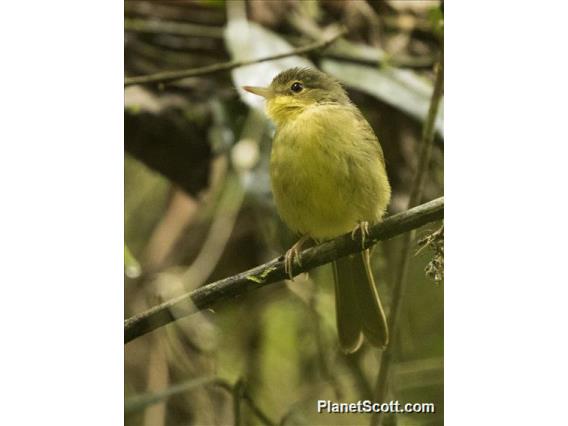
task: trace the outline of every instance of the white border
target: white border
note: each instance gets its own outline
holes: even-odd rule
[[[12,2],[3,3],[1,24],[2,62],[0,69],[0,180],[1,184],[0,231],[0,253],[2,301],[0,316],[2,350],[0,356],[1,397],[0,424],[117,425],[123,421],[123,99],[123,2]]]

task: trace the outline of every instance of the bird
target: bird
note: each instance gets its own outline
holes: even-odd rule
[[[322,242],[350,232],[353,238],[359,233],[363,244],[368,233],[368,227],[381,221],[390,201],[391,189],[386,170],[382,148],[372,128],[358,108],[352,102],[340,82],[332,76],[313,68],[291,68],[276,75],[268,87],[243,86],[243,90],[265,98],[267,115],[277,127],[272,142],[270,165],[271,188],[277,211],[284,223],[301,238],[286,253],[284,259],[286,273],[293,279],[292,269],[295,262],[299,263],[301,246],[307,241]],[[389,341],[388,325],[371,269],[369,248],[356,254],[340,258],[333,262],[337,331],[341,349],[348,354],[358,350],[365,339],[372,345],[384,349]]]

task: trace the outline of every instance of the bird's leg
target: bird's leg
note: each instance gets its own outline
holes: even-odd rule
[[[351,234],[352,239],[355,240],[356,233],[359,231],[361,234],[361,244],[362,248],[364,248],[366,239],[369,235],[369,222],[365,221],[361,221],[353,230]]]
[[[293,280],[293,276],[292,269],[294,261],[295,259],[299,266],[302,266],[300,259],[300,252],[302,245],[311,237],[304,235],[285,253],[284,258],[284,263],[285,273],[289,276],[290,280]]]

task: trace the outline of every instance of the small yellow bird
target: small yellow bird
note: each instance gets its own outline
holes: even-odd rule
[[[369,225],[380,221],[389,203],[391,191],[386,172],[382,149],[371,127],[337,80],[317,70],[306,68],[292,68],[281,73],[275,77],[268,88],[244,86],[247,91],[266,98],[266,111],[277,127],[272,146],[270,169],[272,190],[279,215],[290,229],[303,237],[285,255],[286,272],[292,277],[291,271],[294,260],[298,261],[301,246],[309,238],[318,241],[328,240],[348,232],[359,232],[364,240]],[[361,253],[339,259],[334,262],[334,272],[336,295],[336,313],[339,340],[343,350],[349,354],[361,347],[363,336],[374,346],[383,347],[388,344],[388,325],[371,272],[369,249]]]

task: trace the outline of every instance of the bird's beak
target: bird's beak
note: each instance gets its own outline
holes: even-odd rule
[[[266,87],[243,86],[243,89],[246,91],[262,97],[267,98],[270,96],[271,92],[270,88]]]

